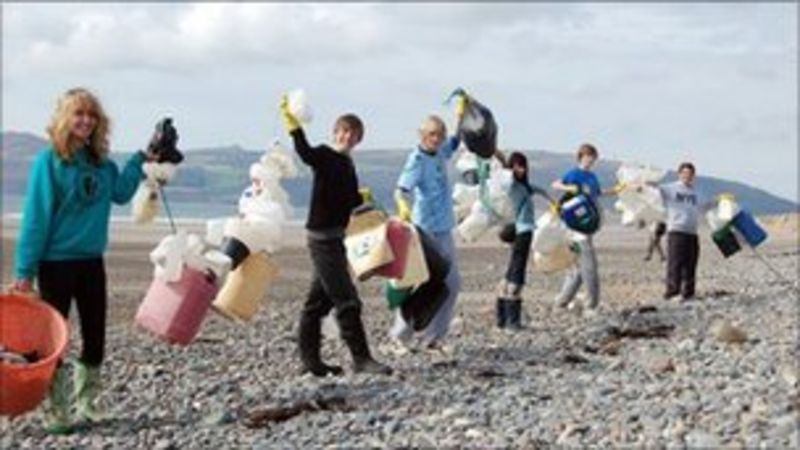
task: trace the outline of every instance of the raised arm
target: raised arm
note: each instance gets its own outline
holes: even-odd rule
[[[285,128],[292,138],[295,151],[303,162],[307,165],[314,167],[319,166],[320,152],[316,152],[309,144],[300,123],[289,110],[288,102],[288,98],[285,94],[281,99],[280,108],[280,114]]]
[[[459,130],[465,114],[467,98],[465,93],[456,95],[454,129],[453,135],[449,137],[440,150],[445,158],[449,159],[456,153],[460,146],[461,141],[459,135]]]
[[[321,152],[316,151],[308,142],[303,129],[299,127],[289,133],[292,137],[295,151],[304,163],[312,167],[316,167],[320,164]]]

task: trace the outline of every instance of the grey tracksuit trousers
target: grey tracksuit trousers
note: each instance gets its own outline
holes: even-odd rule
[[[565,306],[571,302],[574,298],[582,284],[585,283],[589,294],[589,302],[587,306],[591,308],[597,307],[599,303],[600,290],[597,261],[591,235],[585,239],[577,242],[580,252],[577,266],[568,273],[564,281],[561,291],[556,300],[560,306]]]

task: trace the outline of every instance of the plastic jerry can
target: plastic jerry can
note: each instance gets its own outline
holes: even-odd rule
[[[147,293],[135,316],[136,323],[169,343],[187,345],[193,340],[199,330],[217,290],[212,276],[206,274],[184,265],[179,279],[174,282],[168,282],[158,277],[153,280]]]
[[[727,258],[741,250],[741,247],[735,235],[729,226],[727,226],[712,233],[712,239],[725,258]]]
[[[731,223],[733,227],[737,230],[751,247],[756,247],[762,243],[767,239],[767,233],[756,221],[754,217],[747,211],[741,210],[736,215]]]
[[[259,252],[248,256],[236,270],[230,272],[212,305],[216,311],[229,318],[239,319],[247,321],[253,318],[259,310],[266,292],[280,272],[276,263],[264,252]]]
[[[390,278],[400,279],[404,276],[408,259],[412,232],[409,225],[404,224],[401,220],[391,219],[387,224],[386,236],[395,259],[390,263],[381,267],[375,271],[375,274]]]

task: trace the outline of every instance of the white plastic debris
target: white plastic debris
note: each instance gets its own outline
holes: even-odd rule
[[[306,92],[302,89],[295,89],[288,93],[288,106],[289,110],[294,117],[302,123],[307,124],[311,122],[313,118],[313,112],[308,102]]]
[[[489,168],[489,177],[483,181],[487,200],[486,204],[480,200],[481,186],[473,186],[462,183],[456,183],[453,191],[454,213],[459,223],[458,230],[461,237],[468,242],[475,241],[492,228],[513,220],[515,212],[510,198],[508,194],[513,182],[513,174],[511,170],[505,168],[496,160],[492,159]],[[464,152],[456,162],[456,168],[462,173],[478,169],[479,159],[472,153]]]
[[[648,222],[663,221],[666,214],[660,194],[657,188],[647,185],[647,183],[657,183],[666,175],[665,171],[652,166],[631,162],[625,162],[618,169],[616,173],[618,183],[622,183],[626,186],[619,194],[614,208],[622,213],[622,224],[628,226],[636,224],[641,221]]]
[[[249,173],[252,183],[242,193],[238,202],[238,214],[234,217],[209,220],[206,225],[206,241],[215,246],[221,246],[227,236],[235,238],[248,247],[251,254],[263,251],[272,254],[282,246],[282,228],[293,213],[288,194],[281,184],[282,180],[297,176],[298,171],[292,155],[276,140],[267,152],[255,163],[250,166]]]
[[[181,277],[184,267],[189,267],[204,273],[210,271],[220,278],[224,277],[230,266],[230,258],[213,249],[209,249],[200,237],[194,234],[187,233],[183,230],[179,230],[176,234],[171,234],[163,238],[150,254],[150,260],[154,265],[154,276],[168,282],[177,282]]]

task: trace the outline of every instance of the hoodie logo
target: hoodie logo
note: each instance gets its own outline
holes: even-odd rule
[[[687,203],[692,205],[696,205],[697,203],[697,199],[695,194],[690,194],[680,193],[681,192],[677,193],[675,198],[677,202],[682,203]]]
[[[78,174],[76,190],[77,196],[81,203],[87,205],[95,203],[99,199],[101,191],[102,191],[101,182],[94,170],[83,170]]]

